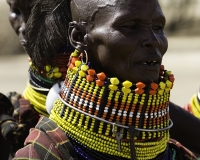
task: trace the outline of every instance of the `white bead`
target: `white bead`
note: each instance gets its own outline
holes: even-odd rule
[[[89,105],[89,108],[93,108],[93,105]]]
[[[79,103],[80,104],[82,104],[81,100]]]
[[[121,113],[118,113],[118,116],[121,116]]]

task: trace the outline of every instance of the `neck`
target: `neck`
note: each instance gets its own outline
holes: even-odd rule
[[[70,49],[66,50],[66,49],[60,53],[54,56],[51,61],[46,61],[45,63],[41,64],[33,64],[31,58],[29,61],[30,66],[29,71],[29,81],[25,90],[24,91],[23,95],[25,99],[28,99],[33,106],[34,109],[39,113],[43,115],[48,116],[48,114],[46,110],[46,102],[47,96],[50,90],[54,85],[54,84],[58,83],[58,87],[65,78],[67,69],[67,65],[71,53]]]
[[[169,105],[170,90],[172,86],[172,83],[169,78],[170,72],[164,70],[163,72],[161,80],[159,84],[153,83],[148,86],[140,82],[134,85],[130,82],[126,81],[120,84],[117,79],[114,79],[104,76],[104,84],[90,80],[86,74],[84,77],[80,70],[82,65],[80,65],[78,70],[71,67],[69,67],[65,81],[60,94],[60,100],[57,100],[51,113],[50,118],[54,120],[70,137],[80,143],[81,145],[98,152],[123,158],[134,159],[135,154],[138,159],[154,159],[159,155],[163,155],[167,149],[167,142],[169,138],[169,127],[170,123],[168,103]]]

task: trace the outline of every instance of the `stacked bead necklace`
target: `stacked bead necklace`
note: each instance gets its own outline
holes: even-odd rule
[[[157,84],[153,82],[149,85],[140,82],[136,84],[132,84],[129,80],[122,83],[121,84],[117,78],[108,78],[103,72],[98,74],[88,65],[79,60],[84,56],[75,50],[71,56],[66,78],[60,93],[60,98],[55,103],[50,118],[54,120],[67,134],[70,137],[88,148],[101,153],[118,157],[130,159],[136,157],[138,160],[153,159],[167,150],[167,142],[169,138],[169,128],[170,124],[169,113],[169,103],[170,91],[173,85],[174,79],[173,74],[169,71],[164,70],[164,66],[161,67],[160,78],[160,83]]]
[[[64,80],[67,73],[67,63],[68,63],[71,51],[71,47],[70,49],[64,50],[60,53],[54,56],[51,61],[51,65],[47,62],[43,64],[40,65],[44,67],[37,67],[37,66],[33,64],[31,59],[29,59],[29,66],[30,64],[29,73],[29,81],[25,90],[23,94],[24,98],[29,100],[35,110],[39,113],[43,115],[48,116],[48,114],[46,110],[46,105],[45,107],[47,95],[51,87],[56,83]]]

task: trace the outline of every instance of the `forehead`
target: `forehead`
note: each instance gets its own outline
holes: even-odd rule
[[[103,21],[111,21],[117,18],[123,17],[124,18],[133,18],[136,20],[143,21],[147,21],[149,22],[153,20],[158,18],[163,20],[163,23],[165,23],[165,18],[163,13],[157,0],[101,0],[97,1],[85,0],[75,0],[75,1],[80,3],[75,3],[78,4],[75,8],[76,12],[78,11],[77,16],[78,18],[83,20],[86,21],[90,20],[96,23]]]

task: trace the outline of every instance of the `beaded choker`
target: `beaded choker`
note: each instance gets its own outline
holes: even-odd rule
[[[42,65],[44,67],[38,67],[33,64],[30,58],[30,61],[29,59],[30,70],[32,73],[32,77],[34,74],[36,78],[35,78],[41,86],[42,87],[43,87],[45,82],[47,86],[50,85],[52,86],[53,83],[58,80],[64,80],[67,72],[67,64],[69,60],[70,54],[68,53],[60,53],[62,54],[57,54],[52,60],[52,64],[48,64],[48,62]],[[40,87],[39,85],[38,87]]]
[[[149,85],[140,82],[136,84],[126,81],[120,84],[119,80],[116,78],[108,78],[103,72],[98,74],[86,64],[82,63],[80,59],[81,56],[76,50],[71,56],[66,78],[60,93],[61,100],[58,99],[54,104],[50,117],[52,119],[71,137],[83,145],[96,151],[110,155],[130,159],[134,159],[137,157],[138,160],[153,159],[166,150],[169,137],[169,128],[170,124],[168,103],[169,104],[170,91],[173,85],[174,78],[171,72],[164,70],[164,65],[161,68],[159,85],[153,82]],[[105,123],[105,121],[112,122],[110,123]],[[124,128],[119,125],[127,126]],[[137,128],[142,130],[138,132]],[[98,117],[98,119],[93,117],[94,116]]]

